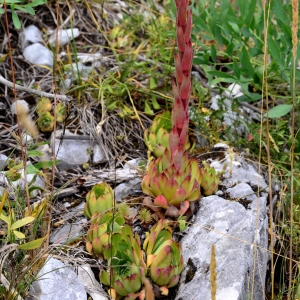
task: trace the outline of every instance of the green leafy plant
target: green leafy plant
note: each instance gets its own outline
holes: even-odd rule
[[[34,0],[28,3],[28,1],[24,0],[6,0],[5,2],[7,6],[9,6],[11,10],[13,23],[16,29],[20,29],[21,27],[21,23],[18,16],[16,12],[16,10],[22,11],[30,14],[34,16],[35,12],[33,8],[46,3],[48,1],[46,0]],[[0,14],[4,14],[5,13],[4,9],[0,7]],[[0,0],[0,5],[4,3],[4,0]]]
[[[19,245],[18,248],[21,250],[28,250],[35,249],[40,247],[45,238],[45,237],[38,239],[25,243],[19,242],[21,240],[25,240],[26,236],[26,233],[24,233],[24,230],[19,230],[22,228],[36,220],[34,216],[25,216],[24,218],[18,219],[13,208],[12,208],[8,199],[8,194],[6,189],[1,197],[0,195],[0,219],[6,223],[6,227],[4,231],[6,237],[6,241],[10,243],[14,243],[18,242]],[[5,203],[7,208],[7,213],[4,209]]]

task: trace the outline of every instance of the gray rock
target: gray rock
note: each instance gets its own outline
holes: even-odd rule
[[[246,163],[244,159],[233,153],[228,149],[224,160],[210,162],[220,172],[226,162],[227,166],[222,184],[226,189],[224,194],[229,195],[234,201],[224,199],[216,195],[202,198],[200,202],[200,208],[195,217],[194,223],[188,230],[187,234],[181,241],[182,249],[185,265],[180,281],[178,292],[176,300],[194,299],[201,300],[211,299],[210,268],[211,248],[214,243],[216,248],[217,280],[217,300],[229,300],[264,299],[265,281],[269,257],[268,250],[268,219],[267,196],[265,191],[257,197],[252,188],[259,186],[261,191],[266,185],[265,180],[258,174],[253,166]],[[249,202],[246,208],[235,200],[244,196]]]
[[[22,41],[22,49],[26,48],[28,45],[36,43],[42,43],[43,41],[42,37],[42,33],[35,25],[31,25],[27,27],[26,27],[23,32],[21,36]]]
[[[107,159],[104,151],[102,147],[98,144],[96,144],[95,146],[94,144],[93,151],[93,163],[102,163],[106,161],[107,161]]]
[[[56,33],[56,30],[49,38],[49,43],[53,46],[55,46],[58,40],[59,45],[62,46],[66,45],[68,43],[72,40],[76,38],[80,35],[80,32],[78,28],[72,28],[70,29],[62,30],[58,30],[58,33]]]
[[[0,154],[0,171],[1,171],[5,168],[7,164],[9,159],[6,155],[2,154]]]
[[[65,170],[77,167],[77,166],[87,162],[90,160],[90,148],[91,150],[90,140],[89,136],[85,136],[72,133],[66,129],[64,133],[63,130],[57,130],[56,133],[55,144],[55,148],[53,141],[53,133],[51,139],[51,146],[53,153],[55,153],[57,159],[62,161],[57,164],[57,167],[61,170]]]
[[[256,199],[256,196],[254,192],[250,186],[246,183],[240,183],[233,187],[226,190],[226,192],[230,194],[231,199],[234,199],[245,198],[250,201],[252,201]]]
[[[211,247],[213,243],[216,248],[217,280],[217,299],[222,300],[226,299],[231,300],[260,299],[264,299],[265,280],[268,258],[268,236],[267,232],[268,224],[268,219],[266,209],[266,197],[261,197],[254,201],[250,210],[246,210],[241,204],[223,199],[217,196],[210,196],[201,199],[200,208],[195,219],[195,223],[189,230],[188,234],[183,238],[182,242],[183,255],[186,266],[182,273],[177,300],[192,299],[202,300],[211,299],[211,291],[209,266],[210,266]],[[191,266],[195,266],[194,273],[194,277],[188,282],[191,277],[189,270]],[[253,283],[254,285],[254,295],[250,297]],[[255,247],[253,243],[257,243],[260,248]],[[258,227],[256,223],[258,215]],[[254,273],[254,283],[253,280],[253,271]]]
[[[229,188],[235,184],[243,182],[248,184],[252,187],[258,187],[259,185],[261,192],[262,190],[266,191],[267,185],[263,177],[257,173],[256,169],[252,165],[248,163],[241,157],[234,154],[229,154],[227,152],[224,160],[220,161],[215,161],[211,162],[210,166],[215,168],[216,170],[222,172],[225,163],[227,165],[225,174],[223,175],[222,184]],[[232,171],[230,175],[230,170]]]
[[[101,284],[97,281],[93,272],[90,266],[88,265],[81,265],[83,266],[78,267],[78,277],[79,279],[83,284],[86,290],[92,298],[94,300],[107,300],[109,299],[107,295],[101,286]]]
[[[50,243],[55,244],[64,244],[68,241],[75,239],[79,237],[84,233],[82,225],[78,224],[71,224],[67,223],[58,228],[58,229],[50,234]]]
[[[49,258],[45,264],[38,274],[35,281],[32,284],[30,288],[30,294],[37,300],[83,300],[87,299],[87,295],[84,288],[83,284],[79,280],[75,272],[71,268],[70,266],[64,264],[58,260],[53,258]]]
[[[133,159],[126,162],[124,168],[124,170],[139,169],[140,167],[140,162],[143,160],[140,158],[136,158],[138,159]]]
[[[43,45],[39,43],[35,43],[26,47],[23,51],[23,55],[26,60],[33,64],[40,65],[48,66],[48,67],[52,68],[53,64],[53,55],[51,51]]]
[[[127,181],[129,182],[119,184],[116,188],[115,191],[115,197],[118,202],[127,196],[133,195],[136,193],[141,192],[141,180],[140,178],[136,178],[134,179]]]

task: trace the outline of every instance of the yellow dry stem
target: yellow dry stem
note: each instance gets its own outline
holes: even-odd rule
[[[213,243],[211,250],[210,268],[210,274],[211,292],[211,300],[216,300],[217,284],[216,280],[217,276],[216,263],[216,253],[214,244]]]

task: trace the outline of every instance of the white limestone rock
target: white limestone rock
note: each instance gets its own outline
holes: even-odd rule
[[[67,44],[72,40],[76,38],[80,35],[80,32],[78,28],[72,28],[70,29],[62,30],[58,30],[58,33],[54,32],[53,32],[49,38],[49,42],[52,46],[56,46],[57,41],[60,46],[63,46]]]
[[[100,283],[96,279],[94,274],[90,266],[88,265],[83,265],[79,267],[78,268],[78,276],[79,280],[84,284],[85,289],[92,298],[94,300],[107,300],[109,299],[107,295],[103,289]]]
[[[267,195],[264,189],[267,185],[262,176],[258,174],[254,167],[246,162],[243,158],[233,153],[228,149],[224,160],[210,162],[220,172],[226,162],[227,166],[222,182],[224,192],[218,195],[227,195],[226,199],[215,195],[200,199],[200,208],[195,217],[194,222],[181,241],[182,253],[185,263],[180,282],[176,300],[194,299],[201,300],[211,299],[210,268],[211,248],[214,243],[216,249],[217,279],[217,300],[264,299],[265,282],[269,257],[268,248],[268,218]],[[256,190],[259,185],[261,192],[257,197]],[[242,198],[246,198],[246,202],[237,202]]]
[[[51,257],[47,261],[43,267],[38,274],[35,281],[32,284],[30,288],[30,295],[34,297],[35,300],[83,300],[87,299],[87,295],[83,285],[78,278],[75,272],[71,268],[70,266],[64,264],[60,261]]]
[[[140,178],[136,178],[134,179],[127,181],[129,182],[122,183],[117,186],[115,190],[115,199],[118,201],[120,201],[127,196],[133,195],[142,191],[141,186],[141,180]]]
[[[252,278],[254,270],[254,296],[250,299],[263,299],[263,295],[265,286],[265,280],[268,258],[269,256],[267,251],[268,243],[268,220],[265,197],[261,197],[252,202],[251,209],[247,210],[244,206],[237,202],[232,202],[217,196],[210,196],[201,199],[200,208],[196,216],[195,222],[181,242],[185,266],[181,276],[177,300],[192,299],[204,300],[209,299],[211,295],[210,274],[209,269],[212,243],[216,248],[217,280],[217,299],[243,300],[250,296],[253,283]],[[255,242],[261,248],[253,247]],[[257,227],[257,215],[259,220]]]
[[[42,33],[39,28],[34,25],[29,25],[31,26],[26,27],[20,36],[21,40],[22,48],[23,49],[32,44],[37,43],[43,43]]]
[[[27,46],[23,51],[23,55],[26,60],[33,64],[37,65],[46,66],[52,68],[53,64],[53,55],[51,51],[43,45],[39,43],[34,43],[34,44]]]

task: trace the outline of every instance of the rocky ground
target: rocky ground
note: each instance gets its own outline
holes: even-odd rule
[[[50,253],[52,257],[38,275],[46,274],[54,278],[33,283],[24,299],[87,299],[88,295],[94,299],[109,299],[97,279],[102,262],[90,256],[85,249],[85,235],[88,222],[82,213],[86,194],[94,183],[105,181],[114,187],[117,202],[126,201],[138,211],[142,196],[141,179],[147,163],[147,151],[143,137],[144,129],[149,127],[151,119],[140,110],[142,94],[137,91],[124,98],[125,106],[135,102],[135,113],[126,115],[119,102],[112,111],[103,105],[106,100],[100,92],[105,80],[118,69],[119,63],[108,45],[108,32],[123,19],[122,13],[130,13],[130,8],[124,1],[111,1],[100,4],[96,2],[64,2],[59,5],[59,11],[53,1],[46,5],[38,7],[34,16],[24,13],[19,14],[22,25],[21,30],[15,30],[13,23],[9,22],[10,44],[8,38],[4,15],[0,15],[0,127],[0,193],[8,186],[11,200],[26,199],[24,188],[26,181],[37,187],[29,199],[31,204],[42,203],[49,191],[54,195],[52,201],[49,246],[44,253]],[[257,165],[245,155],[235,153],[226,145],[209,146],[209,141],[199,134],[196,138],[198,147],[205,146],[208,153],[198,155],[199,161],[205,160],[220,171],[225,170],[217,194],[200,200],[198,213],[190,220],[192,225],[182,234],[178,234],[177,239],[181,241],[186,264],[179,284],[165,299],[210,299],[210,289],[209,268],[211,260],[211,248],[214,243],[216,250],[217,276],[217,299],[263,299],[268,292],[265,287],[268,258],[268,190],[265,178],[258,173]],[[62,103],[67,111],[63,122],[56,124],[55,130],[39,131],[37,135],[24,126],[25,122],[16,118],[14,103],[15,99],[22,100],[26,111],[26,116],[34,123],[38,120],[37,103],[42,95],[51,99],[51,113],[54,114],[54,104]],[[44,173],[23,174],[16,180],[7,177],[5,172],[24,161],[35,166],[40,162],[49,162],[43,167]],[[257,108],[245,105],[240,108],[252,119],[257,119]],[[231,126],[238,115],[228,109],[226,123]],[[146,229],[138,221],[133,224],[134,230],[144,235]],[[210,100],[211,109],[218,110],[218,94]],[[240,92],[232,85],[231,92],[223,96],[229,99]],[[52,174],[49,167],[54,155],[58,162]],[[202,80],[201,68],[193,72],[195,79]],[[140,75],[135,82],[136,86],[143,85],[145,79]],[[138,55],[137,62],[145,62],[145,57]],[[155,2],[156,10],[162,11],[161,4]],[[140,3],[141,14],[148,12]],[[244,129],[241,125],[237,130],[242,135]],[[62,31],[56,33],[57,23]],[[13,68],[9,59],[11,50]],[[56,54],[55,59],[52,54],[53,49]],[[32,153],[25,158],[24,153]],[[14,89],[13,81],[18,84]],[[32,152],[39,151],[42,155]]]

